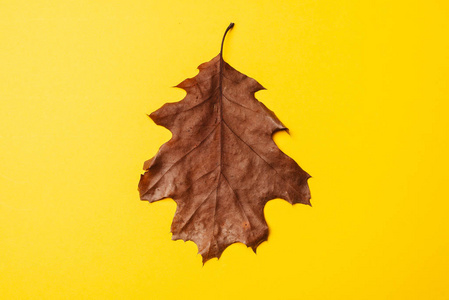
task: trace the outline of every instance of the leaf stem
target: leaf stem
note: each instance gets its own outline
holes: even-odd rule
[[[222,56],[223,50],[223,46],[225,38],[229,30],[233,28],[234,27],[234,23],[231,22],[229,26],[227,28],[224,34],[221,45],[220,56],[222,60],[223,54]]]

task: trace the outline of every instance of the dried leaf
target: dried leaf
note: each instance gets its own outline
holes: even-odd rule
[[[156,124],[167,127],[174,136],[160,148],[156,156],[144,164],[145,173],[140,177],[139,190],[141,199],[153,202],[169,197],[177,203],[177,208],[171,228],[173,239],[191,240],[196,243],[204,262],[214,257],[220,257],[225,248],[236,242],[244,243],[255,251],[258,245],[267,239],[268,229],[263,212],[265,204],[271,199],[282,198],[293,204],[297,203],[310,204],[310,194],[307,180],[310,176],[298,166],[296,162],[286,155],[277,147],[272,138],[274,131],[287,130],[274,113],[254,97],[255,92],[264,89],[257,81],[237,71],[222,59],[223,41],[220,54],[210,61],[199,66],[199,74],[180,83],[177,87],[184,89],[188,93],[182,101],[175,103],[167,103],[150,115]],[[232,27],[232,23],[227,29],[223,38]]]

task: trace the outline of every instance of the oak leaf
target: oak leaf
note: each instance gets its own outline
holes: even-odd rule
[[[214,257],[220,257],[225,248],[236,242],[244,243],[255,251],[258,245],[268,238],[268,227],[264,217],[264,206],[270,199],[281,198],[293,204],[298,203],[310,205],[310,194],[307,181],[310,176],[292,159],[283,153],[272,140],[273,133],[287,129],[271,110],[255,98],[254,93],[264,88],[255,80],[237,71],[222,59],[223,43],[228,31],[234,26],[232,22],[224,34],[220,53],[210,61],[200,65],[198,75],[185,80],[177,86],[185,90],[187,94],[184,99],[176,103],[167,103],[149,116],[157,124],[168,128],[172,133],[172,138],[160,148],[156,156],[143,164],[145,172],[141,177],[139,184],[140,199],[152,202],[171,197],[178,205],[171,228],[173,240],[190,240],[196,243],[204,262]]]

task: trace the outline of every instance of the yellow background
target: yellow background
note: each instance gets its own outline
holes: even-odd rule
[[[449,235],[448,151],[449,7],[446,1],[240,1],[47,1],[1,1],[0,11],[0,299],[448,299]],[[203,265],[193,242],[171,241],[170,226],[176,207],[171,199],[150,205],[139,200],[137,186],[143,162],[153,156],[171,134],[145,116],[165,103],[183,99],[184,92],[170,87],[197,73],[196,67],[218,54],[223,32],[231,21],[237,24],[227,37],[224,58],[236,69],[256,79],[268,89],[256,95],[290,128],[291,134],[279,133],[274,137],[279,146],[311,174],[312,207],[273,200],[264,209],[270,229],[269,240],[259,247],[257,255],[240,243],[227,248],[220,260],[215,259]]]

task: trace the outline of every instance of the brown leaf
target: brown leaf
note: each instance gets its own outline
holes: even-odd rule
[[[172,139],[162,145],[155,157],[144,164],[145,173],[141,177],[139,184],[140,199],[153,202],[169,197],[175,200],[177,208],[171,228],[173,239],[191,240],[196,243],[204,262],[214,257],[220,257],[225,248],[236,242],[244,243],[255,251],[258,245],[267,239],[268,229],[263,210],[267,201],[276,198],[282,198],[293,204],[297,203],[310,204],[310,194],[307,180],[310,176],[298,166],[296,162],[286,155],[277,147],[272,138],[274,132],[286,129],[274,113],[254,97],[255,92],[264,89],[257,81],[237,71],[222,59],[223,41],[220,54],[210,61],[199,66],[199,74],[180,83],[177,87],[184,89],[188,93],[182,101],[175,103],[167,103],[150,115],[154,122],[169,129],[173,135]],[[232,27],[232,23],[227,29],[223,38]]]

